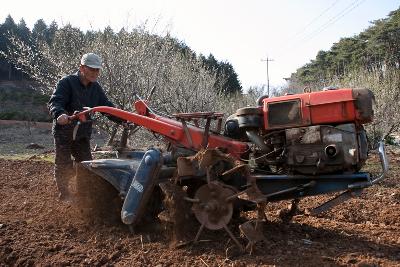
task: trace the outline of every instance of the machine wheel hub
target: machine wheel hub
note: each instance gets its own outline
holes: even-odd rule
[[[236,193],[233,190],[214,183],[210,183],[202,186],[196,191],[195,198],[199,200],[198,203],[193,204],[193,211],[198,221],[208,229],[212,230],[216,230],[224,228],[228,224],[232,217],[233,209],[233,204],[228,198]]]

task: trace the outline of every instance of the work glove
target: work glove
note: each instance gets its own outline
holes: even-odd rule
[[[66,114],[61,114],[61,115],[57,117],[57,124],[61,125],[65,125],[70,123],[69,116]]]

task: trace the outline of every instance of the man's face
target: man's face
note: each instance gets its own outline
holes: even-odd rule
[[[82,78],[89,82],[95,82],[97,79],[99,75],[100,71],[100,69],[93,68],[86,66],[82,65],[80,68],[80,73],[81,71]]]

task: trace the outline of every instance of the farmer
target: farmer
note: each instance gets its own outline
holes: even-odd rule
[[[53,130],[55,149],[55,158],[54,177],[59,193],[59,199],[68,202],[72,200],[68,186],[70,181],[74,174],[73,162],[71,156],[78,162],[92,159],[90,145],[90,141],[92,129],[92,122],[90,121],[80,124],[77,131],[74,140],[73,132],[77,122],[68,118],[76,111],[82,111],[84,107],[107,106],[114,107],[113,103],[109,101],[101,86],[97,81],[102,65],[102,61],[100,57],[93,53],[87,53],[82,56],[79,69],[76,73],[64,77],[58,82],[54,91],[48,103],[48,108],[53,120]],[[122,121],[117,118],[108,115],[108,118],[119,123]]]

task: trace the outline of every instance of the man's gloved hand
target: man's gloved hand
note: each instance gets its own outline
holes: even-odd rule
[[[70,122],[69,118],[67,114],[61,114],[61,115],[57,117],[57,124],[61,125],[65,125],[70,123]]]

